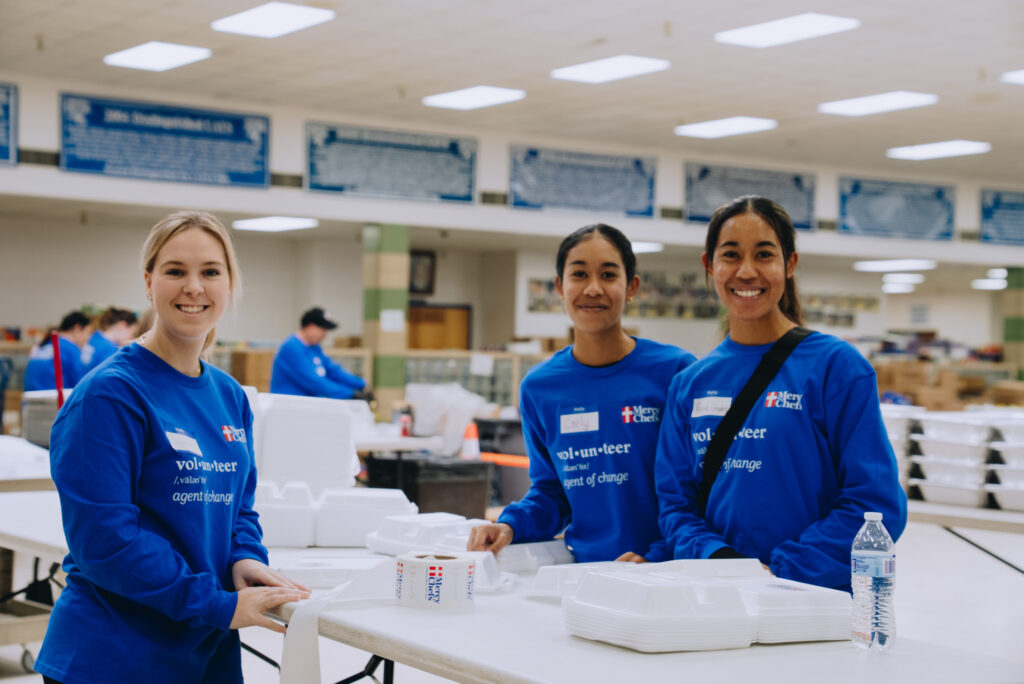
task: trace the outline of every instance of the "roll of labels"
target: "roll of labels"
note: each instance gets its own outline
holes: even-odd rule
[[[362,567],[350,574],[332,589],[299,603],[289,622],[282,655],[281,681],[302,684],[321,681],[318,641],[318,619],[321,612],[339,609],[391,604],[420,609],[453,612],[467,611],[473,608],[475,578],[477,573],[475,556],[422,552],[410,552],[393,559],[381,559],[380,563],[370,568]]]
[[[428,553],[406,553],[397,557],[395,575],[395,597],[400,605],[411,607],[454,611],[467,610],[473,608],[475,564],[474,559]]]

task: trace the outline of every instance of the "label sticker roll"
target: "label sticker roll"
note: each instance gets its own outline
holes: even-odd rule
[[[413,552],[400,555],[396,558],[395,596],[401,606],[451,611],[470,610],[473,606],[475,575],[475,559],[471,556],[456,554],[444,555],[420,552]]]

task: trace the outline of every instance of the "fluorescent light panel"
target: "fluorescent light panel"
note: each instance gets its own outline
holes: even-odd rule
[[[211,51],[206,48],[167,43],[158,41],[151,41],[143,44],[104,56],[103,61],[106,65],[158,72],[162,72],[206,59],[211,56]]]
[[[427,106],[463,110],[468,110],[503,104],[520,100],[526,97],[525,91],[521,90],[481,85],[455,91],[426,96],[422,99],[422,103]]]
[[[991,145],[985,142],[962,140],[949,140],[940,142],[893,148],[888,149],[886,153],[887,158],[917,161],[959,156],[987,153],[991,150]]]
[[[894,91],[884,93],[819,104],[817,109],[821,113],[855,117],[931,105],[937,103],[939,99],[937,95],[910,91]]]
[[[667,60],[629,55],[619,55],[617,56],[555,69],[550,72],[550,76],[556,79],[595,84],[638,76],[668,69],[672,64]]]
[[[978,279],[972,280],[971,287],[976,290],[1004,290],[1007,286],[1007,281],[1004,279],[999,279],[988,278],[984,279]]]
[[[655,242],[634,241],[631,243],[634,254],[653,253],[661,252],[665,249],[663,243]]]
[[[213,21],[210,25],[213,30],[263,38],[275,38],[332,20],[336,17],[335,11],[280,2],[270,2],[245,11]]]
[[[775,129],[779,125],[776,120],[743,116],[737,116],[728,118],[678,126],[674,130],[675,134],[680,136],[712,139]]]
[[[987,278],[992,279],[1006,279],[1008,276],[1008,270],[1005,268],[994,268],[987,271]]]
[[[232,225],[235,229],[266,232],[280,232],[316,228],[319,224],[319,220],[312,218],[277,216],[268,216],[254,219],[235,220]]]
[[[1024,69],[1018,70],[1004,73],[1000,76],[1000,80],[1005,83],[1024,85]]]
[[[856,19],[813,13],[805,13],[786,18],[717,33],[713,36],[716,42],[755,48],[766,48],[846,31],[859,27],[860,21]]]
[[[864,272],[892,272],[913,271],[932,270],[937,267],[935,260],[919,259],[895,259],[889,260],[857,261],[853,264],[854,270]]]
[[[925,279],[924,276],[918,273],[887,273],[883,275],[883,283],[895,283],[910,284],[914,285],[923,283]]]
[[[915,292],[915,285],[908,283],[884,283],[882,286],[882,291],[887,294],[903,294]]]

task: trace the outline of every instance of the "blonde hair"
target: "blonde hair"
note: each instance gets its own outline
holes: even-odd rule
[[[143,246],[142,253],[142,266],[145,273],[152,274],[158,254],[165,244],[174,236],[189,229],[199,229],[214,237],[221,245],[224,251],[229,280],[229,290],[232,300],[241,295],[241,274],[238,266],[231,236],[225,226],[212,214],[196,211],[181,211],[166,216],[153,226]],[[204,354],[216,341],[216,328],[207,333],[202,350]]]

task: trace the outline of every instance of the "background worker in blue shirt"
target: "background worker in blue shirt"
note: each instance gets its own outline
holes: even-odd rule
[[[364,379],[346,371],[326,355],[320,345],[329,331],[337,328],[338,324],[327,316],[323,308],[315,307],[303,313],[298,331],[287,338],[278,350],[274,360],[270,388],[270,393],[342,399],[365,398],[371,395]]]
[[[73,311],[64,316],[57,330],[60,349],[63,387],[74,387],[86,372],[81,360],[81,349],[90,337],[91,323],[90,318],[80,311]],[[51,390],[56,388],[54,364],[54,355],[49,333],[31,350],[24,374],[24,391]]]
[[[95,330],[81,351],[81,360],[86,372],[90,371],[115,353],[134,338],[138,318],[132,311],[115,307],[110,307],[97,318]]]

